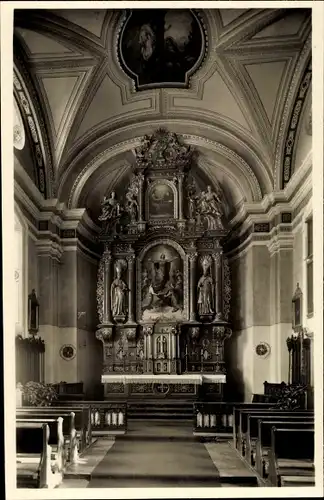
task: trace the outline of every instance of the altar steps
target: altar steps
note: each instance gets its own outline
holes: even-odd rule
[[[157,401],[146,401],[144,402],[128,402],[127,411],[128,417],[129,419],[154,420],[190,421],[191,422],[193,418],[193,402],[185,402],[179,401],[175,402]]]

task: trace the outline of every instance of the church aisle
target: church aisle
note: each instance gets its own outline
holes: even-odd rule
[[[220,486],[218,470],[211,459],[205,445],[192,435],[192,429],[185,425],[172,425],[142,422],[131,425],[128,434],[122,437],[117,437],[113,445],[106,455],[93,471],[88,488],[117,487],[199,487],[203,486],[216,487]]]

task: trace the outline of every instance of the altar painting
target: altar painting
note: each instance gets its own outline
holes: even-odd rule
[[[168,245],[159,244],[150,249],[146,254],[142,263],[141,290],[141,321],[148,321],[164,320],[168,321],[173,320],[175,321],[184,319],[183,304],[184,297],[183,274],[183,262],[178,252],[172,247]]]
[[[165,182],[161,181],[162,182],[156,182],[148,192],[148,200],[149,218],[174,218],[174,208],[175,204],[174,195],[173,191],[170,185]]]

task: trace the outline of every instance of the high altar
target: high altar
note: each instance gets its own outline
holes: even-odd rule
[[[222,243],[228,232],[224,215],[224,197],[220,186],[210,186],[197,167],[197,152],[185,144],[173,133],[160,128],[151,137],[145,137],[137,151],[131,179],[122,197],[113,192],[104,198],[99,219],[102,225],[100,237],[104,250],[99,266],[97,289],[98,314],[100,321],[96,335],[103,343],[103,363],[102,380],[105,398],[131,397],[204,397],[221,398],[223,385],[226,381],[226,371],[224,359],[224,341],[231,333],[229,318],[231,287],[228,262],[223,253]]]

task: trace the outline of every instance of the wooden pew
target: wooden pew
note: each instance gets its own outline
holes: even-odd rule
[[[76,427],[78,434],[83,429],[81,438],[82,441],[81,446],[82,451],[86,446],[90,446],[92,443],[92,427],[91,408],[90,404],[84,404],[83,402],[73,401],[75,402],[67,401],[61,401],[59,406],[55,405],[50,408],[55,409],[60,409],[60,411],[73,411],[76,415]],[[80,412],[82,412],[82,417],[80,422],[78,417]]]
[[[61,474],[53,472],[51,466],[51,458],[52,450],[49,444],[50,436],[50,432],[49,425],[44,423],[36,422],[29,423],[25,422],[16,422],[16,451],[17,455],[16,464],[17,487],[26,487],[27,484],[35,488],[54,488],[61,480]]]
[[[24,408],[17,410],[16,416],[20,419],[31,419],[29,418],[46,420],[50,418],[57,418],[62,417],[63,421],[62,430],[64,438],[64,451],[67,462],[75,463],[78,459],[78,453],[83,451],[84,443],[85,439],[84,432],[80,426],[81,438],[79,442],[75,423],[76,421],[76,416],[74,412],[57,410],[49,411],[47,408],[44,412],[42,408],[35,409]]]
[[[254,465],[255,460],[256,444],[258,436],[258,423],[260,419],[260,415],[249,414],[247,424],[247,431],[245,437],[246,447],[246,451],[245,456],[250,465]],[[271,420],[292,422],[297,421],[303,422],[308,421],[314,421],[314,415],[296,415],[295,412],[286,412],[274,417],[271,415],[266,415],[262,417],[263,421]]]
[[[254,407],[259,408],[268,408],[272,405],[262,403],[260,404],[232,402],[202,402],[193,404],[193,429],[195,434],[199,433],[224,434],[228,433],[233,434],[234,446],[236,442],[236,435],[234,431],[235,427],[235,419],[238,416],[237,409]]]
[[[256,448],[255,467],[258,474],[263,478],[267,478],[269,465],[268,454],[271,447],[271,433],[272,427],[293,429],[306,428],[314,429],[314,417],[286,417],[279,417],[275,418],[271,417],[270,419],[263,418],[258,420],[258,435],[256,443]]]
[[[233,406],[233,443],[235,448],[238,448],[239,431],[240,415],[240,411],[244,409],[246,410],[250,409],[255,410],[267,410],[275,406],[275,403],[234,403]]]
[[[66,460],[66,455],[64,446],[63,425],[63,417],[54,418],[50,418],[46,417],[42,418],[33,418],[29,416],[22,416],[22,418],[17,418],[15,423],[19,425],[23,423],[32,428],[34,423],[39,424],[48,424],[50,434],[48,443],[51,447],[52,453],[52,461],[51,461],[53,470],[62,473],[65,468]]]
[[[72,406],[75,408],[90,408],[90,415],[92,431],[92,435],[98,435],[96,436],[104,435],[108,432],[112,432],[125,433],[127,430],[127,403],[116,401],[117,402],[105,401],[65,401],[59,403],[64,407],[65,405]]]
[[[271,408],[263,410],[257,409],[239,409],[239,426],[237,431],[238,435],[237,442],[237,448],[245,457],[246,449],[246,438],[248,417],[251,413],[256,416],[259,415],[260,417],[268,415],[286,415],[291,414],[296,416],[300,415],[304,416],[310,415],[310,410],[288,410],[277,409]]]
[[[42,414],[57,414],[59,415],[65,413],[65,414],[73,412],[74,414],[74,426],[76,430],[77,436],[79,440],[79,451],[82,452],[87,446],[91,444],[92,440],[91,433],[91,427],[90,408],[88,407],[75,406],[71,407],[67,405],[62,406],[40,407],[22,407],[17,409],[17,411],[24,411],[36,414],[42,412]]]
[[[269,473],[268,482],[269,486],[277,487],[281,485],[281,476],[289,477],[290,476],[309,476],[314,477],[315,473],[314,464],[314,430],[302,428],[294,429],[288,429],[272,427],[271,432],[271,447],[269,451]]]

